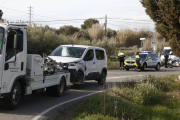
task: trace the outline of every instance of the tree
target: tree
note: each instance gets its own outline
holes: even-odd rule
[[[0,20],[2,20],[2,16],[3,14],[2,10],[0,10]]]
[[[85,23],[81,25],[82,30],[83,29],[86,29],[91,28],[93,24],[99,23],[99,21],[95,19],[88,19],[83,22]]]
[[[67,36],[70,35],[74,34],[75,32],[79,32],[80,29],[76,27],[70,26],[72,25],[68,26],[65,25],[65,26],[59,28],[59,34],[62,34]]]
[[[90,36],[89,35],[88,30],[81,29],[83,30],[80,30],[77,37],[80,39],[81,38],[86,40],[90,40]]]
[[[110,30],[112,29],[107,28],[107,36],[108,38],[115,37],[117,34],[118,33],[114,30]]]
[[[140,0],[140,1],[145,9],[146,7],[146,12],[155,23],[156,27],[155,26],[156,31],[162,35],[164,37],[169,39],[169,43],[172,49],[174,54],[178,56],[180,56],[180,0]]]

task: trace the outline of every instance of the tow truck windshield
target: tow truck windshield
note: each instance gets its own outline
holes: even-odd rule
[[[0,52],[1,54],[2,45],[4,33],[4,29],[2,28],[0,28]]]
[[[50,55],[51,56],[55,56],[68,57],[81,58],[86,48],[76,47],[71,47],[67,46],[69,47],[65,46],[61,46],[59,47],[53,51]]]

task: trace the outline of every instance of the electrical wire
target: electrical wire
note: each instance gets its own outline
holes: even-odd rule
[[[151,22],[153,21],[147,20],[138,20],[132,19],[128,19],[116,18],[106,18],[109,19],[114,19],[123,20],[127,20],[140,21],[144,21]]]
[[[56,20],[44,21],[32,21],[35,22],[52,22],[65,21],[70,21],[83,20],[88,20],[86,19],[63,19],[65,20],[62,19],[60,20]],[[90,19],[105,19],[103,18],[87,18]]]

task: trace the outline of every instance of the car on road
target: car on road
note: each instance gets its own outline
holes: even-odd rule
[[[160,65],[161,61],[157,54],[151,53],[151,51],[141,51],[140,50],[139,55],[141,59],[140,61],[141,67],[140,66],[141,70],[146,70],[146,68],[155,68],[158,72],[160,69]],[[130,58],[126,59],[124,63],[125,63],[124,66],[124,68],[127,70],[125,71],[129,71],[129,69],[132,69],[137,67],[136,60],[135,56],[137,55],[135,54]]]
[[[97,80],[99,85],[104,85],[106,79],[107,71],[107,58],[106,51],[102,48],[93,46],[77,45],[62,45],[58,47],[49,55],[49,57],[58,62],[60,62],[63,64],[68,64],[68,70],[71,74],[70,80],[72,84],[80,84],[84,81],[91,80]],[[59,69],[61,69],[60,67]]]

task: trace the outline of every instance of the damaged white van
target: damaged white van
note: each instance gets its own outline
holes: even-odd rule
[[[70,80],[72,84],[80,84],[84,81],[91,80],[97,80],[99,85],[104,85],[106,80],[107,72],[107,57],[106,52],[103,48],[91,46],[79,45],[62,45],[58,47],[48,56],[57,62],[60,62],[65,65],[68,66],[68,70],[71,74]],[[62,69],[60,66],[59,69]]]

